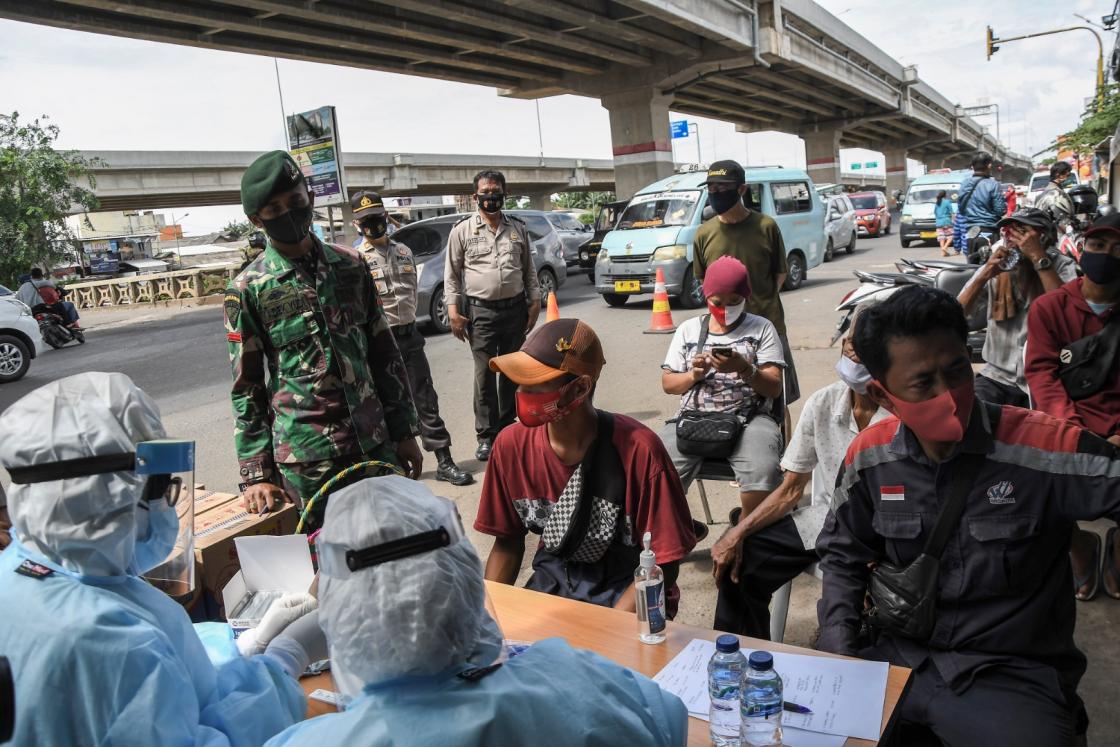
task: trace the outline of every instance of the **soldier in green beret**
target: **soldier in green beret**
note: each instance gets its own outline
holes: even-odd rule
[[[302,507],[329,478],[359,461],[375,459],[398,465],[415,480],[421,472],[422,456],[417,442],[418,422],[402,358],[386,319],[366,263],[354,249],[322,242],[311,231],[314,196],[295,161],[285,151],[272,151],[252,162],[241,180],[241,198],[245,215],[267,235],[267,248],[230,283],[224,303],[227,337],[233,371],[232,403],[235,415],[235,446],[238,456],[243,496],[249,510],[262,512],[288,497]],[[320,526],[325,505],[317,504],[306,528],[310,532]]]

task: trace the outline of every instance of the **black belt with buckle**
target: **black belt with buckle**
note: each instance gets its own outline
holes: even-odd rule
[[[468,304],[492,310],[505,310],[519,307],[527,305],[526,297],[523,294],[506,299],[496,300],[488,300],[467,296]]]
[[[390,327],[395,338],[406,338],[411,336],[415,330],[416,326],[414,322],[407,324]]]

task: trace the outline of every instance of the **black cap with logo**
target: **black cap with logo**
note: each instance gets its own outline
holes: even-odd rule
[[[708,185],[715,184],[730,184],[736,186],[745,183],[745,172],[742,166],[734,160],[720,160],[710,165],[707,172],[707,178],[704,183]]]
[[[384,215],[386,212],[382,199],[378,193],[366,191],[362,191],[355,194],[351,199],[351,205],[354,218],[360,221],[362,218],[373,215]]]

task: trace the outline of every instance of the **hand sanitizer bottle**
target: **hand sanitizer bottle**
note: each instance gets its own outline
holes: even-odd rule
[[[662,570],[656,563],[655,555],[651,549],[651,532],[645,532],[643,539],[643,550],[640,555],[640,564],[635,573],[636,609],[638,622],[639,639],[644,643],[657,644],[664,642],[666,638],[665,598],[664,577]]]

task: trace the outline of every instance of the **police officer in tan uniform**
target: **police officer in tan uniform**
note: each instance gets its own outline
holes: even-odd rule
[[[497,171],[485,170],[473,177],[478,212],[454,225],[449,237],[445,270],[445,299],[453,334],[460,340],[469,341],[474,358],[475,374],[474,403],[478,444],[476,459],[488,460],[493,441],[500,430],[515,419],[515,384],[502,375],[491,372],[489,362],[492,357],[517,351],[536,322],[540,309],[540,295],[531,244],[525,225],[519,218],[503,214],[506,186],[504,175]]]
[[[418,273],[411,250],[403,244],[390,240],[387,231],[387,215],[381,196],[372,192],[358,192],[351,199],[355,227],[363,238],[358,248],[366,260],[383,306],[383,310],[403,359],[419,420],[421,440],[426,451],[434,452],[437,458],[436,479],[460,486],[473,483],[473,477],[458,467],[451,456],[451,437],[439,413],[437,396],[424,350],[425,340],[416,327],[416,316]]]

